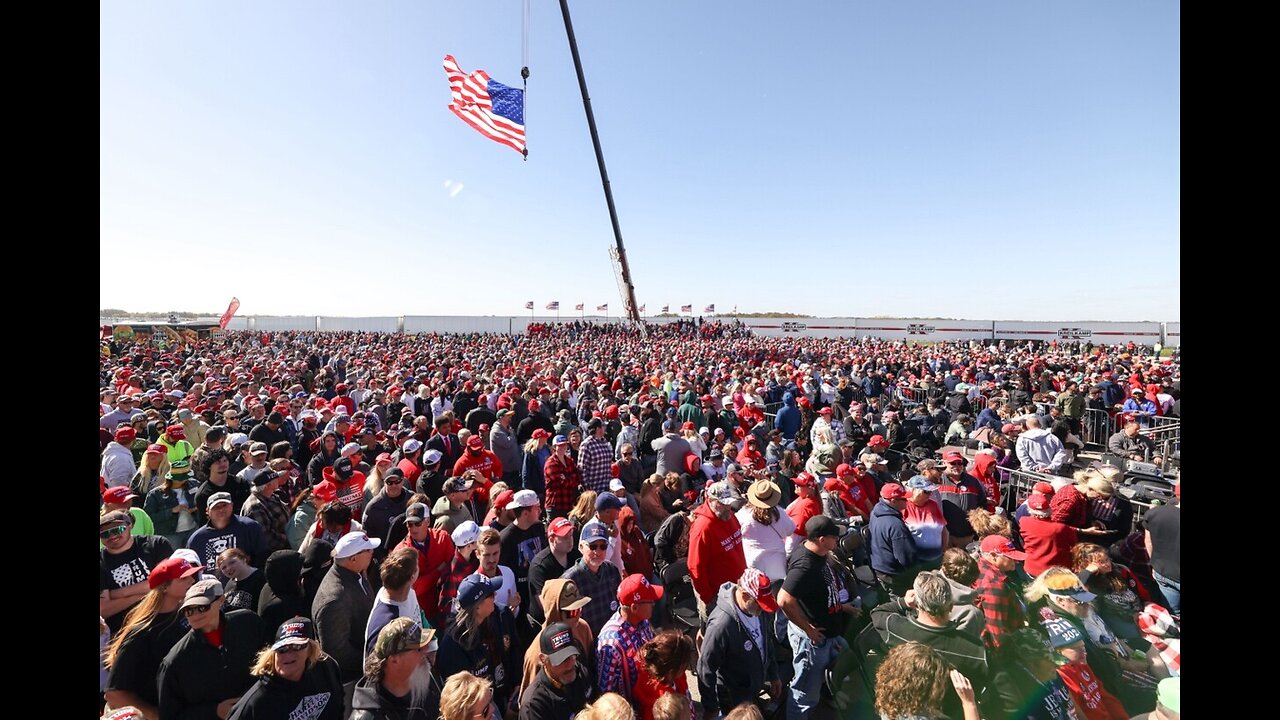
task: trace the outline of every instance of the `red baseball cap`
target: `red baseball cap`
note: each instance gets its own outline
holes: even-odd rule
[[[549,532],[560,537],[564,537],[572,534],[574,527],[573,523],[566,518],[560,517],[552,521],[548,527]]]
[[[1044,511],[1048,509],[1050,504],[1049,498],[1047,496],[1040,494],[1032,494],[1027,499],[1027,505],[1031,510]]]
[[[644,602],[654,602],[663,597],[664,590],[662,586],[652,585],[642,574],[636,573],[628,576],[621,582],[617,594],[619,604],[628,606]]]
[[[818,410],[818,414],[827,415],[832,415],[833,410],[829,407],[824,407]]]
[[[957,462],[966,462],[965,457],[959,452],[955,451],[951,451],[944,454],[943,457],[944,462],[948,463]]]
[[[108,489],[102,497],[105,504],[119,505],[127,503],[137,496],[126,486],[121,486]]]
[[[539,428],[534,430],[531,436],[534,439],[546,439],[551,437],[549,432],[542,428]]]
[[[121,445],[127,445],[132,443],[137,437],[136,432],[133,427],[125,427],[116,431],[113,438],[115,442]]]
[[[1017,561],[1025,560],[1028,556],[1025,552],[1017,550],[1016,546],[1009,539],[997,534],[986,536],[982,541],[980,547],[982,552],[1003,555]]]
[[[883,435],[874,435],[868,440],[868,445],[888,445],[887,441]]]
[[[171,438],[177,440],[186,440],[185,432],[182,426],[177,424],[166,427],[166,434]]]
[[[811,487],[815,485],[815,479],[813,475],[808,472],[801,472],[794,478],[793,483],[794,485],[802,487]]]
[[[880,489],[880,498],[886,500],[892,500],[909,497],[907,492],[899,483],[887,483]]]
[[[386,462],[392,462],[392,456],[388,453],[385,452],[378,454],[375,460],[375,464]]]
[[[483,448],[483,440],[477,435],[472,435],[467,441],[467,447],[472,450],[479,450]]]
[[[150,571],[148,582],[150,589],[155,589],[164,584],[180,578],[191,576],[203,570],[205,566],[193,565],[183,557],[172,557],[163,561]]]
[[[313,487],[313,494],[325,502],[329,502],[337,498],[337,486],[332,481],[324,480]]]
[[[515,494],[513,490],[508,489],[503,491],[496,496],[491,506],[500,510],[506,508],[507,505],[510,504]]]
[[[1033,492],[1041,494],[1041,495],[1050,496],[1055,493],[1055,489],[1051,483],[1043,481],[1039,481],[1034,484],[1033,488]]]
[[[836,476],[842,478],[853,474],[853,467],[846,463],[841,463],[836,469]]]
[[[157,443],[152,443],[146,448],[145,453],[167,454],[167,449],[164,445]]]
[[[697,428],[694,423],[690,421],[687,421],[682,424],[682,430],[693,430]]]

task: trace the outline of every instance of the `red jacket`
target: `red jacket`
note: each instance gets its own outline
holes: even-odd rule
[[[348,396],[336,396],[330,402],[330,406],[334,408],[335,413],[340,414],[338,410],[339,406],[345,408],[347,416],[353,416],[356,411],[356,405],[353,399]]]
[[[1085,713],[1086,720],[1127,720],[1129,714],[1118,699],[1105,689],[1091,667],[1085,662],[1062,665],[1058,669],[1059,676]]]
[[[417,480],[423,470],[417,463],[407,458],[403,458],[397,463],[397,467],[403,473],[406,487],[412,488],[416,487]]]
[[[687,673],[681,673],[676,679],[676,683],[674,687],[660,681],[649,674],[647,668],[643,662],[637,662],[639,672],[632,693],[633,704],[642,709],[641,720],[653,720],[653,706],[660,697],[669,693],[674,693],[682,695],[688,703],[689,699],[687,681]]]
[[[1068,568],[1072,566],[1071,550],[1078,540],[1078,535],[1075,528],[1064,524],[1030,516],[1020,519],[1019,527],[1027,557],[1024,563],[1024,570],[1034,578],[1050,566],[1059,566]]]
[[[442,614],[439,606],[441,581],[444,574],[448,572],[455,552],[455,547],[449,534],[440,529],[429,528],[425,550],[414,545],[411,536],[406,536],[398,547],[412,547],[418,551],[418,567],[419,575],[413,586],[420,607],[431,623],[437,627],[442,627],[440,622]]]
[[[737,582],[746,568],[740,524],[734,514],[726,521],[721,520],[710,510],[709,503],[705,502],[694,511],[694,519],[689,531],[689,543],[688,566],[695,590],[705,603],[713,603],[723,582]]]

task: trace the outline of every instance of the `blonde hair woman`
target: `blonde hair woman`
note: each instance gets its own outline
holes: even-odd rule
[[[440,720],[487,720],[498,717],[493,702],[493,693],[490,681],[476,676],[469,672],[462,671],[451,675],[446,682],[440,695]]]
[[[200,568],[181,561],[165,560],[150,573],[156,580],[142,599],[125,617],[123,624],[107,646],[104,663],[109,672],[105,696],[109,707],[116,708],[132,705],[140,709],[149,717],[158,717],[158,689],[155,681],[161,661],[168,652],[186,633],[178,612],[187,591],[195,582]],[[161,572],[176,576],[159,583]],[[172,573],[165,568],[176,568]]]
[[[595,515],[595,502],[597,495],[596,491],[586,490],[580,496],[575,506],[569,513],[568,517],[574,524],[576,528],[580,531],[583,525]]]
[[[343,688],[337,662],[322,651],[314,633],[312,622],[304,617],[294,617],[282,623],[276,632],[274,642],[260,652],[249,673],[259,680],[248,689],[231,710],[229,717],[238,720],[262,720],[287,717],[305,702],[309,717],[319,720],[340,720],[344,717]]]
[[[597,699],[595,703],[589,704],[576,716],[576,720],[637,720],[630,702],[617,693],[606,693]]]
[[[137,496],[145,498],[146,494],[159,485],[161,481],[171,470],[165,446],[158,444],[149,444],[144,452],[137,472],[131,482],[131,489]]]

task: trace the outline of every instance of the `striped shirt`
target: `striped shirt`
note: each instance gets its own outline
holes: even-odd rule
[[[640,674],[638,652],[643,645],[655,636],[648,620],[644,620],[638,626],[623,620],[620,611],[614,613],[602,629],[597,645],[597,666],[599,674],[598,686],[601,693],[615,692],[630,700]]]

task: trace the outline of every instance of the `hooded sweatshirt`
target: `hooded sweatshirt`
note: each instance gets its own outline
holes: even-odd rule
[[[736,581],[747,567],[740,525],[736,517],[731,514],[728,520],[721,520],[712,512],[709,502],[704,502],[693,512],[693,522],[689,532],[689,544],[688,565],[696,592],[708,605],[712,602],[722,584]]]
[[[753,700],[767,681],[779,679],[775,657],[775,644],[767,615],[756,616],[754,630],[748,628],[734,598],[735,584],[727,581],[720,587],[716,605],[709,618],[696,668],[697,676],[703,686],[724,691],[728,696],[727,707],[718,709],[726,712],[739,704]],[[704,704],[709,697],[704,695]]]
[[[944,575],[950,587],[954,606],[949,619],[957,624],[960,630],[967,632],[977,637],[981,637],[986,625],[985,614],[974,604],[978,594],[976,589],[962,584]]]
[[[775,419],[774,427],[782,431],[785,439],[789,441],[793,441],[800,429],[801,421],[801,416],[792,392],[788,391],[783,396],[783,407],[779,409]]]
[[[266,579],[266,584],[259,597],[257,611],[263,620],[269,633],[274,633],[280,624],[292,617],[310,615],[310,604],[303,593],[300,582],[301,573],[303,568],[303,556],[294,550],[278,550],[269,556],[263,571]]]
[[[379,683],[371,683],[366,675],[360,679],[354,690],[352,705],[353,711],[348,720],[436,720],[439,716],[439,695],[433,682],[424,683],[421,688],[414,688],[406,698],[395,698]]]
[[[546,581],[539,598],[547,620],[541,625],[544,629],[555,622],[563,622],[569,625],[575,644],[581,653],[580,658],[583,666],[591,676],[590,687],[595,687],[594,664],[595,637],[590,627],[580,616],[571,620],[566,619],[561,612],[558,602],[564,586],[570,581],[560,578]],[[538,660],[541,646],[535,640],[527,649],[523,658],[523,672],[518,694],[523,695],[524,691],[532,682],[540,666]],[[597,598],[592,598],[591,602],[597,602]]]
[[[338,477],[332,465],[322,468],[322,478],[333,483],[337,487],[336,498],[351,508],[353,519],[360,520],[364,502],[363,490],[366,480],[366,475],[358,470],[354,470],[352,475],[345,482]]]
[[[1024,470],[1035,470],[1041,466],[1046,467],[1045,473],[1055,474],[1067,458],[1061,441],[1048,430],[1041,428],[1037,428],[1021,433],[1016,442],[1016,454]]]

